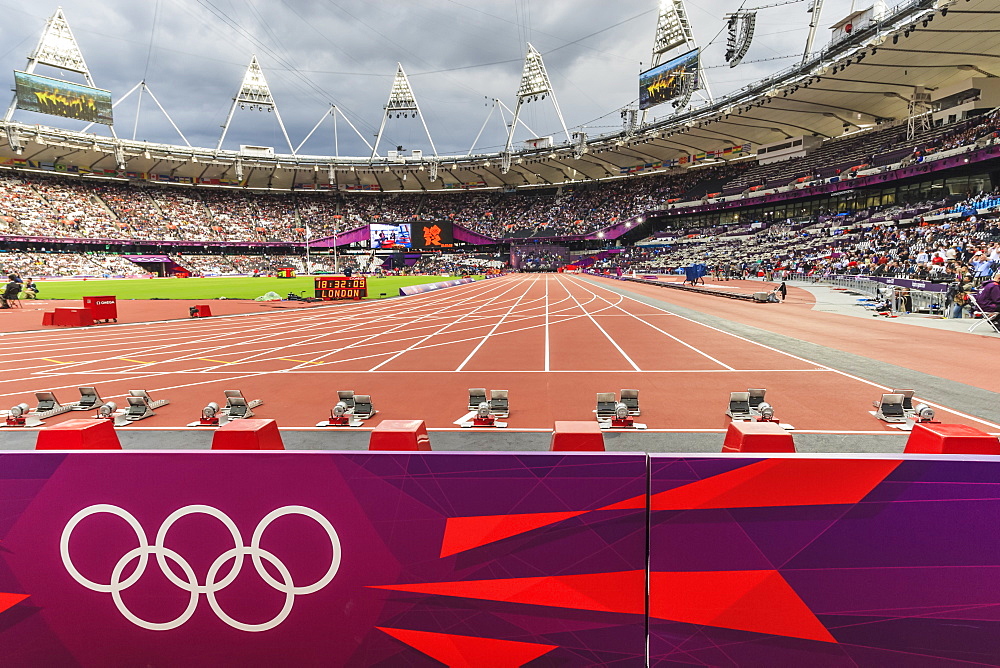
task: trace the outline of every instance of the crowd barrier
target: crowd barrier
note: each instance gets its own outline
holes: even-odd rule
[[[896,301],[896,288],[909,290],[910,304],[909,312],[920,312],[941,313],[944,309],[947,284],[942,284],[898,278],[863,276],[826,276],[817,281],[860,291],[875,297],[888,297],[892,301],[893,309],[899,311],[905,310],[904,305]]]
[[[1000,621],[990,611],[1000,604],[996,575],[1000,546],[998,489],[1000,458],[968,456],[649,455],[638,453],[230,452],[45,452],[0,454],[0,655],[5,665],[426,665],[521,665],[540,658],[545,665],[642,665],[649,664],[746,665],[915,665],[994,661]],[[971,434],[941,426],[942,437],[962,440]]]

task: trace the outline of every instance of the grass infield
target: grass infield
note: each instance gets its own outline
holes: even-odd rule
[[[291,279],[240,277],[125,279],[95,279],[39,282],[39,299],[80,299],[84,296],[115,296],[118,300],[159,298],[182,299],[216,299],[222,297],[230,299],[253,299],[270,291],[277,292],[284,300],[290,292],[313,297],[314,281],[312,276],[299,276]],[[368,278],[368,299],[379,299],[384,292],[387,297],[398,296],[399,287],[450,280],[457,277],[427,276],[407,276],[403,277]]]

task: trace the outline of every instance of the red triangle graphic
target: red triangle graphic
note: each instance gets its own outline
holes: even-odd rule
[[[8,609],[29,597],[31,595],[24,594],[4,593],[0,593],[0,613]]]
[[[556,523],[585,513],[585,511],[559,512],[447,518],[440,556],[444,557]]]
[[[753,571],[669,572],[650,572],[650,617],[692,624],[725,628],[836,643],[836,640],[780,574],[774,570]]]
[[[899,466],[900,460],[769,459],[656,494],[651,497],[651,510],[673,510],[808,505],[853,504],[858,502]]]
[[[518,667],[543,655],[559,646],[540,644],[421,631],[376,627],[380,630],[451,668],[505,668]]]
[[[503,579],[373,586],[382,589],[418,593],[574,609],[634,614],[645,614],[645,570],[624,572]]]

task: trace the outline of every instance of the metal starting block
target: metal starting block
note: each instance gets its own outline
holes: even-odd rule
[[[210,402],[202,411],[201,416],[198,421],[189,423],[185,426],[192,427],[219,427],[229,422],[229,416],[221,411],[218,403],[214,402]]]
[[[95,387],[78,387],[81,396],[80,400],[70,405],[72,411],[86,411],[98,408],[105,403],[100,397]]]
[[[901,393],[888,393],[882,395],[880,400],[873,403],[876,410],[869,413],[875,417],[887,423],[905,423],[907,418],[904,406],[905,395]]]
[[[332,408],[329,420],[317,423],[316,427],[358,427],[363,426],[363,422],[356,416],[351,414],[346,402],[341,400]]]
[[[147,418],[156,415],[153,410],[169,403],[169,400],[161,400],[153,401],[146,390],[130,390],[127,399],[129,406],[124,415],[126,421],[132,422]]]
[[[750,404],[750,392],[730,392],[729,405],[727,409],[726,414],[734,420],[744,420],[754,418]]]
[[[59,403],[53,392],[42,391],[35,394],[38,403],[33,413],[34,417],[41,419],[65,413],[73,410],[72,404],[64,406]]]
[[[598,419],[598,424],[601,429],[633,429],[644,430],[647,426],[641,423],[636,423],[633,418],[629,413],[629,406],[624,403],[618,402],[615,407],[613,416],[609,419]]]
[[[29,414],[30,408],[28,404],[24,403],[16,405],[6,412],[5,421],[0,427],[38,427],[43,425],[43,422],[33,414]]]
[[[490,403],[483,400],[476,409],[476,413],[472,421],[463,421],[459,423],[461,427],[466,428],[482,427],[489,428],[507,428],[507,422],[500,422],[491,414]]]
[[[248,402],[245,398],[240,390],[225,390],[226,404],[221,410],[230,420],[237,419],[244,419],[253,417],[252,409],[264,404],[262,399],[256,399]]]
[[[113,426],[123,426],[129,423],[126,409],[118,409],[116,402],[107,402],[98,407],[98,412],[94,417],[97,419],[103,419],[112,420]]]

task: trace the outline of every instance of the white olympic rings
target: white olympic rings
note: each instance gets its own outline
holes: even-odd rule
[[[189,620],[196,610],[201,594],[205,595],[211,608],[219,619],[235,629],[251,632],[267,631],[281,624],[290,614],[296,596],[315,593],[330,583],[338,572],[342,557],[339,536],[330,522],[315,510],[302,506],[284,506],[269,513],[259,522],[252,535],[249,547],[244,545],[239,529],[229,517],[217,509],[206,505],[191,505],[180,508],[167,517],[157,532],[154,545],[150,545],[144,530],[135,517],[120,507],[108,504],[95,504],[76,513],[66,524],[60,539],[60,554],[66,570],[74,580],[90,590],[111,594],[115,604],[124,617],[137,626],[148,630],[165,631],[179,627]],[[325,530],[331,542],[332,554],[330,567],[322,577],[310,586],[296,586],[288,569],[274,554],[260,547],[262,535],[274,520],[287,515],[301,515],[312,519]],[[103,513],[120,517],[130,526],[136,535],[139,545],[122,556],[113,568],[109,584],[101,584],[84,577],[75,566],[69,554],[70,538],[77,525],[89,516]],[[191,565],[177,552],[164,546],[168,531],[177,520],[192,514],[202,514],[218,519],[231,534],[235,547],[222,553],[209,567],[204,584],[200,584]],[[245,556],[250,556],[255,569],[264,582],[286,597],[279,613],[269,621],[257,624],[244,623],[234,619],[223,611],[216,598],[217,593],[233,583],[240,574]],[[190,594],[187,606],[180,616],[168,622],[149,622],[135,615],[122,600],[122,592],[135,584],[144,574],[150,555],[154,555],[161,572],[171,583]],[[220,570],[229,560],[234,562],[228,574],[216,581]],[[122,581],[122,575],[128,565],[136,559],[138,564],[132,573]],[[266,560],[280,576],[281,580],[275,579],[263,565]],[[174,562],[185,575],[180,578],[168,564],[168,560]]]

